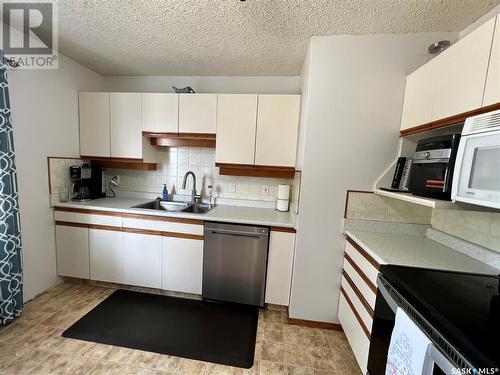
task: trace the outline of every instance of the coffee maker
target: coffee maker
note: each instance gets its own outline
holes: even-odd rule
[[[76,165],[72,165],[70,168],[70,178],[72,183],[70,189],[71,199],[72,201],[83,202],[103,197],[104,195],[102,191],[102,167],[89,164],[83,164],[82,166]]]

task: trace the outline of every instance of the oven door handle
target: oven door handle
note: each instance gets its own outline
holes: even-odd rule
[[[394,313],[396,313],[398,305],[396,301],[392,298],[386,286],[387,285],[388,285],[387,281],[379,274],[378,278],[377,279],[377,283],[378,289],[382,295],[384,299]]]

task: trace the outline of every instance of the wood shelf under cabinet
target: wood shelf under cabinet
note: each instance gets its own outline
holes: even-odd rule
[[[139,170],[157,170],[157,163],[144,163],[143,159],[123,158],[101,157],[95,157],[91,156],[81,155],[82,159],[90,160],[94,165],[100,166],[103,168],[124,169]]]
[[[431,130],[436,129],[447,127],[455,124],[463,122],[469,117],[470,117],[485,113],[500,109],[500,103],[490,105],[486,106],[476,109],[452,116],[446,118],[433,121],[428,123],[405,129],[400,131],[400,136],[405,137],[413,135]]]
[[[164,133],[142,132],[143,136],[150,139],[150,143],[154,146],[173,147],[190,147],[211,148],[215,148],[216,142],[216,135],[212,133]]]
[[[219,174],[222,175],[237,176],[260,177],[270,178],[293,179],[295,172],[295,167],[269,166],[249,165],[237,164],[216,163],[216,166],[219,167]]]

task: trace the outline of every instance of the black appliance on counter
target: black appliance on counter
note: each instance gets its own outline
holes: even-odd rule
[[[475,374],[500,374],[500,296],[499,291],[500,279],[499,275],[487,275],[437,270],[391,265],[382,265],[380,271],[370,344],[367,372],[370,375],[384,375],[388,350],[395,321],[395,312],[398,307],[403,309],[406,313],[432,341],[433,349],[428,355],[433,364],[432,375]]]
[[[409,189],[413,194],[426,197],[447,200],[451,200],[451,189],[453,178],[453,174],[460,138],[460,134],[453,134],[424,139],[418,142],[414,156],[410,174]]]
[[[81,202],[103,197],[104,195],[102,188],[102,167],[89,164],[85,164],[81,166],[77,165],[71,166],[69,171],[72,184],[70,190],[71,200]]]

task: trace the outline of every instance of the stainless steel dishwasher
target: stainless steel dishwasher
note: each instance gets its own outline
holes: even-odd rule
[[[264,303],[269,237],[269,228],[265,227],[209,222],[205,222],[204,233],[203,278],[202,294],[204,299],[232,302],[264,307]]]

